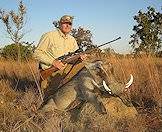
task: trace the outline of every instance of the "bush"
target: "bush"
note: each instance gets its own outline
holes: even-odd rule
[[[20,60],[24,60],[26,58],[32,58],[32,54],[35,47],[30,45],[16,44],[11,44],[9,45],[8,45],[1,49],[1,57],[5,58],[6,59],[18,60],[18,56]]]

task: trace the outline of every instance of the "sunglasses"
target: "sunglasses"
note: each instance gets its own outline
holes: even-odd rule
[[[72,25],[72,23],[70,22],[63,22],[60,24],[67,24]]]

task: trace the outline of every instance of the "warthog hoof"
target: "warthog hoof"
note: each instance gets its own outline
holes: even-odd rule
[[[98,112],[101,114],[107,114],[107,113],[106,109],[102,103],[100,103],[100,108]]]

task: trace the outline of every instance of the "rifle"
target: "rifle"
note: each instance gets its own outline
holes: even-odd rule
[[[60,56],[62,57],[57,58],[57,60],[59,60],[63,62],[64,64],[68,63],[67,64],[75,63],[73,62],[80,59],[80,55],[82,54],[86,54],[90,53],[94,50],[98,48],[113,42],[118,40],[122,38],[120,37],[119,37],[106,43],[102,44],[98,46],[95,46],[95,47],[88,50],[84,51],[81,49],[79,49],[74,52],[70,52],[66,55]],[[45,70],[43,70],[41,69],[40,73],[42,78],[45,79],[49,76],[53,74],[51,73],[58,71],[59,69],[53,66]]]

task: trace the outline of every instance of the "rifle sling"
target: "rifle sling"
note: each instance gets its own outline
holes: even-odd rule
[[[85,64],[83,62],[79,62],[81,63],[78,63],[72,66],[71,68],[64,78],[61,82],[59,86],[60,87],[61,87],[71,80],[79,71],[85,67]]]
[[[40,74],[41,78],[42,81],[47,79],[48,77],[53,76],[55,79],[55,76],[59,74],[60,75],[59,79],[60,77],[61,81],[59,81],[59,85],[56,86],[61,87],[72,79],[83,67],[84,69],[84,63],[82,62],[78,62],[80,63],[71,64],[67,64],[66,68],[62,71],[56,70],[54,70],[56,69],[52,67],[48,69],[44,70],[40,70]]]

